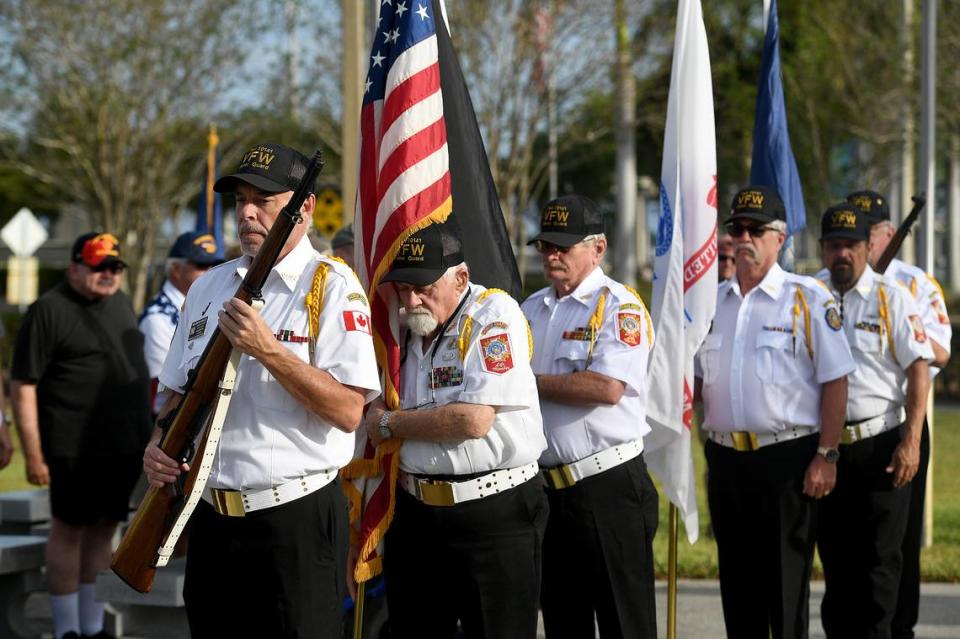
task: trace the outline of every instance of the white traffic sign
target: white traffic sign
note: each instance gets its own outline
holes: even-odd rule
[[[13,254],[19,257],[29,257],[49,238],[46,230],[29,209],[24,207],[20,209],[0,231],[0,238],[9,247]]]

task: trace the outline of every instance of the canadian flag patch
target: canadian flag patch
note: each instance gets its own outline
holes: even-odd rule
[[[343,311],[343,316],[345,328],[348,331],[358,331],[371,334],[370,323],[369,317],[365,313],[358,311],[348,311]]]

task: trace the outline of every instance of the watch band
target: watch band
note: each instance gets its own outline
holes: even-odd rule
[[[389,439],[393,437],[393,432],[389,425],[389,421],[391,416],[391,411],[384,411],[379,419],[378,428],[380,434],[383,439]]]

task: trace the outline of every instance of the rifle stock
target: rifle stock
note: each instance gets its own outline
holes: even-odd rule
[[[230,342],[217,327],[210,338],[194,370],[190,372],[181,401],[165,421],[165,432],[158,446],[171,458],[191,465],[181,488],[177,482],[148,490],[113,556],[111,568],[122,580],[139,592],[149,592],[155,576],[158,552],[196,481],[199,464],[193,464],[194,459],[200,459],[206,442],[207,422],[217,398],[219,384],[232,350]],[[248,304],[259,295],[262,287],[296,224],[302,222],[300,209],[312,190],[312,186],[323,165],[322,154],[318,150],[308,165],[299,185],[288,203],[277,217],[234,296]]]
[[[912,196],[913,206],[910,212],[900,225],[881,256],[873,267],[876,272],[882,274],[885,272],[890,263],[896,256],[906,237],[917,220],[925,204],[925,193]]]

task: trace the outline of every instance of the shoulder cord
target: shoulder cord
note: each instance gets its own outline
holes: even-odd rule
[[[465,314],[463,328],[460,330],[458,340],[458,348],[460,356],[460,361],[464,362],[470,343],[473,327],[473,317]],[[476,301],[479,303],[483,301],[492,294],[507,294],[505,290],[494,288],[490,288],[479,295]],[[532,361],[533,355],[533,340],[531,331],[528,323],[526,323],[529,356]]]
[[[624,285],[637,299],[642,309],[646,321],[648,344],[648,349],[652,349],[654,338],[652,319],[648,310],[645,305],[645,304],[638,291],[633,287],[628,285]]]
[[[796,286],[795,301],[793,311],[794,314],[792,331],[794,339],[796,339],[799,320],[802,311],[804,319],[804,333],[806,340],[806,349],[810,358],[811,362],[814,361],[814,352],[812,342],[812,336],[809,306],[803,294],[801,287]]]
[[[304,304],[308,314],[308,327],[310,362],[313,365],[316,344],[319,334],[319,317],[323,309],[325,298],[326,281],[329,269],[329,265],[322,261],[318,265],[312,280],[311,287],[305,298]]]
[[[899,363],[896,352],[891,326],[892,321],[890,315],[889,306],[885,289],[882,284],[878,284],[877,288],[878,302],[878,312],[881,322],[881,352],[883,347],[884,333],[886,334],[886,340],[889,346],[891,354],[896,362]]]

